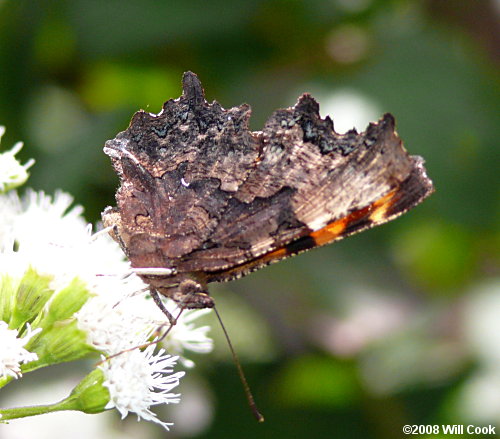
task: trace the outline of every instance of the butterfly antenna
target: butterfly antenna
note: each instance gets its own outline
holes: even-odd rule
[[[258,422],[264,422],[264,417],[259,411],[255,402],[254,398],[247,381],[240,362],[235,350],[234,349],[230,339],[227,331],[223,323],[219,313],[215,305],[213,308],[221,327],[231,352],[233,360],[236,366],[240,380],[241,382],[252,413]]]

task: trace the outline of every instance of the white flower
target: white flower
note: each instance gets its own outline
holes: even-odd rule
[[[91,298],[75,315],[78,321],[78,327],[87,334],[87,342],[96,349],[108,355],[118,354],[125,350],[137,347],[147,342],[156,327],[151,319],[144,318],[136,312],[138,300],[145,302],[144,297],[124,297],[120,298],[112,294],[108,296],[101,295]]]
[[[105,409],[116,408],[121,414],[123,419],[130,412],[136,413],[138,417],[148,421],[152,421],[161,425],[168,430],[171,423],[162,422],[150,409],[151,406],[162,404],[179,403],[181,394],[174,394],[169,392],[179,384],[179,380],[184,376],[185,372],[172,372],[178,358],[166,354],[163,349],[154,355],[154,345],[147,347],[144,351],[136,350],[129,351],[105,361],[99,366],[105,377],[104,386],[109,390],[110,399]]]
[[[13,258],[27,266],[32,266],[38,273],[52,275],[54,279],[51,287],[55,290],[65,287],[75,276],[85,281],[89,287],[97,292],[108,291],[111,282],[116,286],[121,282],[119,275],[127,275],[130,266],[123,259],[123,255],[117,244],[105,233],[94,240],[91,231],[91,226],[86,224],[82,216],[83,208],[79,206],[70,207],[73,201],[71,195],[58,191],[53,198],[41,192],[28,191],[21,201],[15,194],[0,196],[0,205],[5,208],[5,217],[0,220],[0,249],[9,253],[7,259]],[[11,250],[14,242],[16,246],[16,251]]]
[[[168,330],[167,336],[161,340],[161,344],[169,353],[180,356],[180,360],[184,366],[190,368],[194,366],[193,362],[185,357],[185,351],[189,351],[199,353],[210,353],[213,349],[213,340],[207,335],[211,328],[207,325],[203,326],[196,326],[196,320],[211,312],[211,309],[196,309],[184,310],[180,314],[180,309],[174,301],[161,296],[164,306],[177,320],[176,324],[170,328],[170,325],[165,315],[156,305],[149,295],[138,295],[136,296],[124,299],[124,306],[132,308],[133,312],[137,319],[144,324],[148,325],[151,330],[151,334],[159,329]]]
[[[18,331],[9,329],[7,323],[0,320],[0,377],[5,377],[10,376],[17,379],[22,376],[20,365],[25,364],[38,359],[37,354],[27,351],[24,347],[32,337],[41,331],[41,327],[33,331],[28,324],[26,334],[22,337],[18,337]]]
[[[196,327],[195,320],[211,312],[211,309],[193,309],[191,310],[184,310],[178,319],[176,325],[173,326],[166,337],[162,342],[167,351],[180,356],[180,360],[184,366],[190,368],[194,366],[193,362],[184,356],[185,350],[200,353],[210,353],[213,349],[213,341],[207,334],[211,328],[208,325]],[[163,302],[172,315],[177,316],[179,309],[176,303],[168,299]]]
[[[15,159],[15,155],[22,149],[23,143],[18,141],[11,150],[5,152],[0,154],[0,192],[4,192],[12,188],[22,185],[27,180],[28,176],[27,170],[34,164],[34,160],[30,159],[26,164],[22,165]],[[0,141],[5,131],[5,127],[0,125]]]
[[[165,326],[165,330],[170,326],[165,316],[152,300],[147,300],[146,295],[122,296],[115,295],[101,296],[92,297],[75,315],[78,320],[78,327],[87,333],[87,342],[100,351],[108,355],[116,354],[125,350],[139,346],[147,342],[160,327]],[[196,326],[195,320],[211,311],[207,310],[186,310],[179,317],[176,324],[169,331],[168,335],[162,342],[165,349],[172,354],[181,356],[181,361],[185,367],[193,367],[194,363],[183,356],[186,350],[199,353],[210,353],[213,348],[213,340],[207,336],[210,326]],[[174,316],[178,316],[179,310],[175,302],[167,299],[163,301],[167,308]]]
[[[163,344],[168,351],[180,355],[186,350],[198,353],[210,353],[213,349],[213,340],[206,335],[210,329],[208,325],[196,327],[195,320],[211,312],[210,308],[197,310],[193,309],[184,311],[163,342]],[[188,367],[194,366],[194,363],[181,356],[181,361]]]

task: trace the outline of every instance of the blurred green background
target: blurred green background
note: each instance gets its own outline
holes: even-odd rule
[[[404,424],[449,424],[500,425],[500,278],[499,274],[500,220],[499,150],[500,126],[500,42],[498,1],[422,0],[235,0],[191,1],[129,0],[19,1],[0,0],[0,124],[7,127],[2,150],[23,139],[22,159],[36,158],[28,185],[52,193],[57,187],[71,193],[85,209],[87,220],[97,222],[104,207],[113,204],[118,180],[102,150],[105,141],[126,128],[133,113],[141,108],[157,113],[166,99],[179,97],[182,72],[190,69],[200,75],[208,100],[216,99],[226,108],[246,102],[253,106],[252,129],[258,130],[274,109],[293,105],[299,93],[310,91],[320,103],[323,116],[330,112],[338,131],[364,127],[387,111],[395,114],[398,131],[410,153],[423,156],[437,191],[430,199],[395,222],[262,270],[238,281],[211,288],[267,422],[259,425],[251,417],[235,370],[215,319],[210,321],[216,346],[214,354],[194,357],[197,365],[182,382],[183,403],[160,414],[176,424],[169,438],[401,438]],[[111,413],[104,415],[78,415],[70,425],[72,437],[132,438],[166,436],[159,427]],[[0,425],[0,438],[67,437],[62,418],[48,417]],[[26,405],[52,380],[50,372],[26,377],[11,390],[26,393]],[[57,379],[77,379],[84,375],[56,367]]]

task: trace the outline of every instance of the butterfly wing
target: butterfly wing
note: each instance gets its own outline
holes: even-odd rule
[[[170,267],[181,273],[206,273],[209,281],[229,280],[296,253],[337,240],[347,235],[390,220],[417,204],[433,191],[432,183],[425,174],[421,159],[408,155],[394,129],[394,118],[388,114],[359,134],[353,130],[342,135],[335,132],[330,118],[321,119],[317,102],[307,94],[302,96],[294,107],[275,111],[261,132],[249,132],[250,107],[244,105],[225,110],[217,102],[207,103],[197,76],[189,72],[183,78],[183,94],[180,99],[167,101],[159,115],[137,112],[128,129],[106,144],[105,151],[111,158],[121,180],[121,186],[117,194],[118,207],[104,218],[118,226],[118,234],[134,267]]]
[[[422,159],[408,155],[394,129],[394,118],[388,113],[376,124],[370,124],[365,132],[358,134],[354,130],[342,135],[336,133],[329,118],[321,119],[317,103],[309,95],[303,95],[294,107],[275,112],[269,120],[260,136],[263,147],[257,163],[233,196],[216,228],[209,238],[211,248],[194,250],[184,262],[185,269],[194,271],[210,267],[209,279],[214,281],[229,280],[281,259],[318,246],[323,245],[394,218],[417,204],[433,191],[432,183],[425,174]]]

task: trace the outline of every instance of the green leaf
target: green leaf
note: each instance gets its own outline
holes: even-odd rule
[[[327,407],[339,407],[348,406],[357,400],[360,394],[360,388],[354,367],[351,363],[338,361],[333,358],[316,355],[307,355],[290,362],[281,372],[277,379],[275,386],[275,396],[279,401],[279,405],[302,407],[306,406]]]

